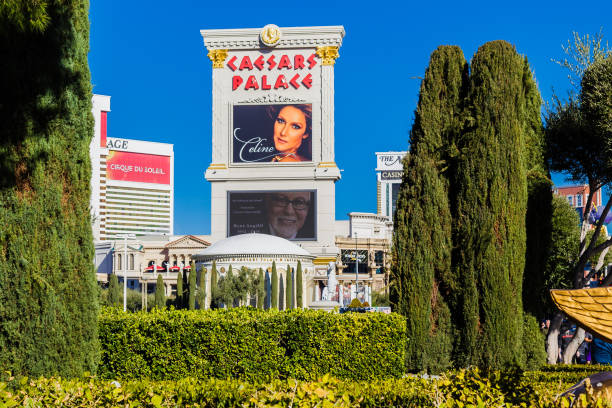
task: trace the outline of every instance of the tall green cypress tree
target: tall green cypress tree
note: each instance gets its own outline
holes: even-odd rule
[[[541,117],[541,107],[542,101],[527,60],[524,60],[523,77],[524,108],[522,112],[523,120],[523,129],[526,139],[525,147],[528,195],[526,222],[526,258],[523,276],[523,306],[526,311],[541,319],[545,316],[547,302],[540,301],[549,297],[546,285],[545,271],[552,245],[552,221],[553,207],[552,202],[553,196],[549,170],[545,158],[545,141],[544,130]]]
[[[520,359],[522,323],[522,277],[525,260],[525,222],[527,203],[526,153],[524,76],[525,62],[507,42],[495,41],[482,45],[472,60],[469,97],[470,107],[466,114],[466,131],[458,142],[458,147],[461,152],[454,181],[457,193],[454,225],[456,272],[461,285],[458,290],[460,303],[458,358],[459,365],[478,364],[490,367],[499,367]]]
[[[293,298],[293,285],[292,270],[290,266],[288,264],[287,269],[286,276],[286,291],[285,289],[286,297],[286,302],[285,300],[286,309],[290,309],[294,307],[293,304],[294,303]]]
[[[279,277],[279,310],[286,310],[285,299],[285,289],[283,276],[282,273]]]
[[[89,146],[93,133],[93,118],[91,112],[91,81],[87,57],[89,46],[88,0],[57,1],[42,2],[0,2],[0,156],[0,323],[0,365],[3,371],[32,376],[59,374],[65,376],[77,376],[86,371],[95,372],[98,358],[98,300],[93,258],[94,252],[89,204],[91,169]]]
[[[211,308],[215,308],[219,307],[217,303],[218,293],[218,276],[216,266],[216,261],[213,261],[211,269],[211,289],[210,287],[211,295]]]
[[[233,308],[234,304],[234,297],[235,299],[233,288],[234,284],[234,280],[233,269],[230,263],[228,270],[223,279],[223,289],[222,294],[224,303],[226,308]]]
[[[256,304],[258,309],[263,309],[264,307],[265,293],[265,283],[263,269],[259,267],[259,272],[257,285],[256,292]]]
[[[206,283],[207,269],[203,266],[199,271],[198,275],[198,279],[199,285],[197,291],[197,303],[199,309],[205,309],[206,305]]]
[[[298,261],[296,272],[296,307],[298,308],[302,308],[303,306],[303,301],[302,297],[303,285],[302,268],[301,261]]]
[[[175,304],[176,309],[182,309],[184,304],[183,297],[184,290],[183,287],[183,280],[182,273],[180,270],[177,274],[176,295],[176,306]]]
[[[116,307],[122,306],[122,296],[121,298],[122,293],[121,288],[119,285],[117,274],[111,274],[109,279],[108,296],[108,301],[109,305]]]
[[[191,266],[188,277],[188,304],[189,310],[195,310],[196,300],[196,272],[195,261],[191,261]]]
[[[271,308],[275,308],[278,309],[279,288],[278,287],[278,275],[275,262],[274,260],[272,265],[271,286]]]
[[[155,294],[155,307],[161,310],[161,309],[165,309],[165,303],[166,303],[164,286],[163,279],[162,275],[160,273],[157,278]]]
[[[414,123],[411,133],[410,152],[404,160],[404,174],[398,197],[394,223],[392,285],[391,299],[395,310],[406,316],[408,344],[406,359],[408,369],[414,371],[429,370],[438,371],[448,367],[450,363],[451,345],[449,314],[446,297],[452,295],[458,284],[451,271],[451,212],[449,198],[449,174],[453,169],[454,142],[457,137],[463,101],[466,91],[468,67],[462,52],[457,46],[441,46],[432,53],[421,87]]]

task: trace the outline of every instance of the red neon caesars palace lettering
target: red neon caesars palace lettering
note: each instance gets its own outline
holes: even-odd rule
[[[238,75],[232,76],[232,90],[236,90],[240,88],[247,90],[255,90],[286,89],[290,88],[297,89],[304,87],[308,89],[312,87],[312,73],[294,72],[298,70],[310,70],[318,64],[314,53],[306,58],[302,54],[297,54],[292,57],[285,54],[281,55],[263,55],[263,54],[253,59],[247,55],[240,57],[234,55],[227,61],[226,66]]]

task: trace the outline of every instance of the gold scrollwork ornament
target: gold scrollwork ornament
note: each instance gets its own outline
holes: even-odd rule
[[[335,61],[339,56],[339,46],[321,46],[323,47],[318,47],[316,53],[318,57],[322,60],[322,64],[327,66],[334,65]]]
[[[260,34],[260,39],[264,45],[272,47],[278,44],[280,40],[281,36],[281,32],[279,27],[273,24],[269,24],[264,26]]]
[[[209,51],[208,56],[210,60],[211,60],[213,64],[213,68],[222,68],[224,67],[225,59],[226,59],[228,54],[228,50],[226,49],[217,49]]]

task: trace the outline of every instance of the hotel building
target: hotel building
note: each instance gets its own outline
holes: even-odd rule
[[[95,124],[94,136],[90,145],[90,156],[92,165],[91,194],[91,208],[94,239],[96,242],[117,239],[123,234],[132,234],[139,236],[155,234],[173,234],[174,187],[174,156],[172,144],[149,142],[145,141],[111,137],[107,136],[107,121],[110,110],[110,96],[94,95],[92,112],[94,116]]]

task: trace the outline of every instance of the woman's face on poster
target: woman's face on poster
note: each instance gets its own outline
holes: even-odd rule
[[[299,109],[290,105],[282,108],[279,112],[275,120],[274,127],[274,144],[277,151],[288,154],[292,153],[296,153],[301,145],[303,140],[310,136],[306,132],[307,127],[306,118],[303,112]]]

